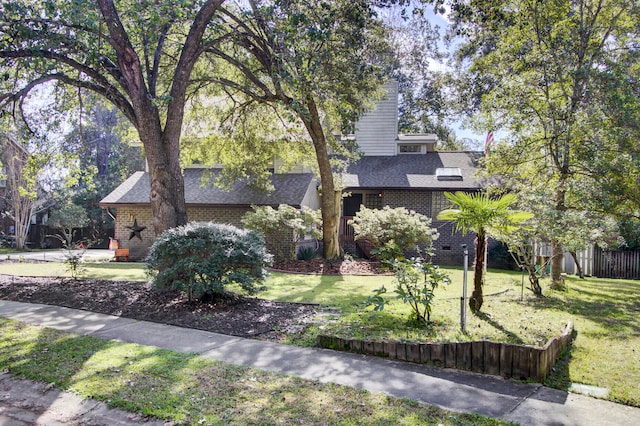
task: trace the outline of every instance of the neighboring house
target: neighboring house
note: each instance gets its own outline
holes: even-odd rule
[[[441,210],[450,207],[443,191],[476,191],[482,188],[474,176],[481,153],[475,152],[435,152],[436,135],[398,135],[398,85],[393,82],[384,86],[388,94],[372,112],[363,117],[358,123],[355,138],[364,156],[351,165],[342,179],[345,194],[341,227],[341,238],[347,251],[355,252],[352,229],[345,223],[364,205],[371,208],[387,206],[404,207],[434,218]],[[229,192],[200,183],[204,169],[186,168],[185,173],[185,195],[189,221],[212,221],[241,225],[240,219],[252,204],[276,206],[280,204],[319,209],[318,182],[311,173],[274,174],[272,178],[275,191],[269,194],[256,193],[240,181]],[[154,239],[149,201],[148,173],[138,172],[101,201],[100,205],[108,209],[115,217],[115,236],[121,247],[130,248],[132,258],[142,258]],[[473,236],[462,237],[452,234],[452,223],[434,221],[433,226],[438,228],[440,236],[436,243],[436,262],[442,264],[462,264],[462,243],[473,245]],[[137,234],[132,228],[138,226],[147,228]]]
[[[210,185],[202,183],[210,169],[194,167],[184,169],[185,197],[189,221],[213,221],[242,227],[241,218],[253,205],[277,207],[281,204],[286,204],[299,208],[305,206],[315,210],[319,208],[317,185],[314,175],[310,173],[274,174],[271,179],[275,191],[268,194],[254,191],[243,182],[237,182],[229,192]],[[100,206],[108,209],[115,219],[115,238],[119,243],[120,248],[129,248],[131,259],[142,259],[155,239],[149,197],[149,175],[145,172],[136,172],[122,184],[100,202]],[[284,241],[281,250],[287,250],[291,241]],[[273,249],[274,242],[267,241],[268,246]]]

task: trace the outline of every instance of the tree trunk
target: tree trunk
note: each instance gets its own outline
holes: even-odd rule
[[[14,230],[16,242],[16,249],[25,249],[28,236],[31,219],[33,208],[33,201],[30,200],[28,196],[21,196],[17,187],[16,187],[15,191],[12,187],[13,208],[14,220]],[[19,184],[16,180],[13,185],[17,185]],[[23,173],[21,169],[19,173]]]
[[[328,152],[326,139],[321,125],[320,116],[315,103],[313,99],[309,98],[307,104],[310,113],[308,117],[303,116],[301,117],[311,137],[314,147],[318,164],[321,182],[321,210],[323,226],[323,257],[328,260],[335,259],[339,259],[343,257],[342,247],[339,240],[339,231],[341,199],[341,190],[336,188]]]
[[[564,253],[562,244],[556,240],[552,240],[552,247],[551,270],[551,285],[553,289],[560,290],[564,290],[565,288],[564,278],[562,277],[563,257]]]
[[[584,272],[582,267],[577,258],[577,255],[575,251],[570,251],[570,253],[575,263],[577,269],[578,275],[580,279],[584,279]]]
[[[150,188],[150,201],[153,218],[153,228],[156,236],[163,232],[173,227],[187,224],[187,215],[184,194],[184,180],[179,161],[179,140],[165,141],[158,120],[156,124],[148,122],[141,123],[138,129],[141,140],[144,146],[149,168]]]
[[[21,192],[27,184],[25,174],[25,166],[28,160],[28,154],[18,148],[17,142],[7,135],[5,141],[0,140],[2,143],[1,159],[5,166],[7,187],[5,195],[9,197],[14,221],[14,232],[16,249],[25,249],[28,236],[34,201],[28,190],[26,194]]]
[[[551,273],[551,287],[555,289],[564,290],[564,280],[562,276],[563,262],[563,246],[557,239],[553,238],[551,242],[552,244]],[[565,182],[567,175],[563,166],[560,170],[561,174],[556,194],[555,205],[555,210],[561,214],[566,212],[565,198],[566,198]]]
[[[471,312],[476,313],[480,311],[483,303],[483,287],[485,279],[484,274],[485,269],[484,269],[486,246],[486,232],[482,229],[477,233],[476,240],[476,255],[474,267],[474,289],[469,301],[469,305]]]
[[[539,279],[537,275],[534,267],[527,267],[529,281],[530,283],[530,290],[537,296],[542,296],[542,288],[539,282]]]
[[[155,82],[157,75],[149,77],[150,82],[145,82],[145,77],[140,60],[119,17],[113,1],[107,0],[98,0],[100,9],[108,28],[109,34],[108,42],[116,52],[123,87],[131,103],[131,109],[123,108],[125,113],[135,125],[145,149],[149,166],[150,186],[150,200],[153,217],[153,225],[156,236],[166,230],[187,223],[186,203],[184,197],[184,180],[180,164],[180,139],[187,89],[193,68],[201,52],[201,41],[210,21],[224,0],[210,0],[204,3],[194,18],[176,66],[171,83],[171,99],[166,112],[165,126],[163,131],[159,110],[156,104]]]

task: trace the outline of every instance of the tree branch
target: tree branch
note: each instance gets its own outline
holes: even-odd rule
[[[85,74],[89,77],[94,80],[100,85],[106,87],[113,87],[109,80],[99,72],[87,65],[79,62],[65,55],[46,50],[26,49],[19,49],[21,50],[4,51],[0,51],[0,58],[8,58],[12,59],[21,58],[47,58],[67,65]],[[116,80],[120,83],[124,83],[122,80]]]
[[[170,140],[179,140],[183,120],[187,89],[189,84],[191,73],[196,62],[202,53],[201,46],[204,33],[213,17],[225,0],[208,0],[202,6],[197,13],[193,21],[181,52],[172,81],[170,93],[171,101],[168,106],[167,113],[168,119],[165,128],[166,137]]]
[[[4,94],[0,96],[0,106],[23,99],[36,87],[44,83],[51,81],[60,81],[78,88],[90,90],[105,97],[117,107],[135,126],[137,123],[135,112],[128,100],[120,92],[111,90],[100,85],[88,81],[72,78],[65,74],[58,73],[47,74],[29,82],[27,85],[15,93],[9,94]]]

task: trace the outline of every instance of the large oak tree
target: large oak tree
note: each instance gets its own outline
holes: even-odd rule
[[[25,98],[33,88],[48,82],[54,82],[83,91],[88,90],[100,95],[118,107],[136,128],[147,157],[151,183],[150,198],[154,219],[154,231],[158,233],[187,221],[183,179],[179,158],[181,132],[186,102],[193,88],[192,71],[206,50],[217,42],[214,20],[224,0],[192,1],[144,1],[134,2],[103,0],[97,2],[44,0],[40,2],[20,1],[5,3],[0,11],[0,66],[3,74],[0,106]]]
[[[151,203],[156,234],[187,220],[180,160],[180,139],[188,101],[197,91],[215,83],[233,97],[244,96],[240,106],[247,106],[246,101],[262,103],[286,110],[304,126],[312,143],[322,184],[322,208],[324,227],[325,257],[334,258],[340,255],[338,236],[340,189],[334,182],[334,168],[328,155],[340,146],[332,145],[331,132],[347,121],[353,123],[382,83],[384,56],[388,53],[384,31],[371,2],[336,0],[319,3],[314,1],[252,1],[226,6],[223,0],[197,1],[143,1],[133,3],[109,0],[71,2],[49,0],[41,2],[19,1],[3,6],[0,19],[0,58],[4,77],[0,105],[23,99],[34,87],[50,81],[99,94],[117,106],[136,128],[145,150],[151,179]],[[390,0],[375,3],[382,6],[399,2]]]
[[[340,139],[333,138],[332,132],[341,131],[354,122],[370,103],[389,74],[391,57],[386,30],[370,2],[363,0],[336,0],[321,2],[310,0],[294,0],[285,2],[250,0],[246,9],[228,10],[221,15],[229,35],[228,41],[209,48],[208,52],[224,63],[230,72],[220,74],[217,81],[236,99],[242,99],[245,107],[252,103],[267,104],[275,109],[282,108],[290,115],[283,120],[301,122],[312,144],[321,182],[321,208],[323,224],[324,257],[328,259],[341,257],[341,248],[338,236],[341,202],[341,187],[334,177],[337,156],[343,152]]]

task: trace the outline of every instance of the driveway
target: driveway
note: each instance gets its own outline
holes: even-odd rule
[[[61,249],[57,250],[49,250],[20,252],[14,252],[1,255],[2,259],[9,257],[12,259],[21,259],[29,261],[38,261],[61,262],[65,261],[66,257],[70,252],[66,250]],[[114,251],[105,249],[87,249],[83,255],[83,260],[87,262],[92,262],[107,261],[113,259],[114,255]],[[78,254],[83,252],[80,250],[72,250],[71,253]]]

